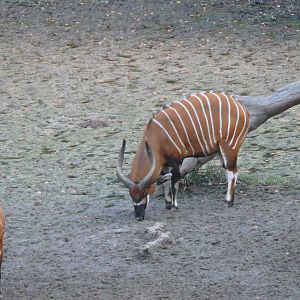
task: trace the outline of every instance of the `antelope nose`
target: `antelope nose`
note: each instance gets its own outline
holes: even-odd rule
[[[136,217],[137,222],[138,221],[140,221],[144,220],[144,216],[139,216],[141,217]]]

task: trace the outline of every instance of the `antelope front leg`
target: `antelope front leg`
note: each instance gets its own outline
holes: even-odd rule
[[[178,210],[177,196],[179,185],[179,181],[173,184],[171,180],[164,183],[163,184],[164,194],[166,206],[166,209],[169,209],[174,208]]]
[[[236,184],[238,174],[237,170],[230,170],[226,169],[225,171],[226,171],[227,184],[228,184],[227,188],[226,201],[225,201],[229,207],[233,206],[234,202],[234,195]]]
[[[172,207],[178,210],[177,195],[178,194],[179,182],[181,178],[180,167],[180,165],[179,165],[172,169],[171,187],[172,203]]]
[[[176,209],[177,211],[178,209],[177,197],[179,185],[179,181],[177,181],[177,182],[173,184],[173,183],[171,184],[172,198],[172,207]]]
[[[172,195],[171,180],[169,180],[163,183],[164,196],[165,198],[166,209],[171,209],[172,205]]]
[[[174,208],[178,211],[177,194],[178,194],[179,182],[181,178],[180,167],[180,165],[176,165],[175,167],[171,168],[171,170],[172,176],[170,180],[164,182],[163,185],[165,199],[166,205],[166,209],[169,209]]]

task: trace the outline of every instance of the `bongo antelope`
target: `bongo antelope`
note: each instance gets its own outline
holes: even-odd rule
[[[0,298],[2,298],[1,280],[1,268],[3,256],[3,243],[5,227],[5,219],[2,208],[0,206]]]
[[[246,136],[249,126],[249,114],[245,107],[231,96],[220,92],[205,92],[192,95],[180,101],[175,101],[165,107],[151,118],[145,128],[132,165],[130,179],[123,173],[122,168],[126,143],[125,138],[119,154],[117,165],[117,174],[120,180],[127,186],[134,205],[136,220],[143,220],[146,207],[150,197],[154,193],[157,183],[163,183],[171,178],[171,194],[166,199],[166,208],[177,207],[176,195],[178,182],[180,178],[180,166],[184,158],[191,157],[205,157],[217,154],[225,170],[228,184],[226,198],[226,202],[229,206],[233,205],[235,188],[238,174],[237,165],[237,156]],[[171,173],[161,173],[171,167]]]

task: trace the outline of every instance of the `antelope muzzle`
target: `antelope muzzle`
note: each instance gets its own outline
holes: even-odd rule
[[[148,195],[147,195],[141,199],[142,200],[138,202],[133,200],[134,206],[135,217],[137,221],[141,221],[144,220],[145,216],[145,213],[147,205],[149,201],[150,196]]]
[[[141,221],[144,220],[145,216],[145,212],[146,210],[147,204],[141,204],[137,205],[134,205],[135,217],[137,221]]]

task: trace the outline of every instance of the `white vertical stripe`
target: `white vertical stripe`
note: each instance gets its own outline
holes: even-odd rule
[[[222,94],[224,95],[227,101],[228,107],[228,125],[227,136],[225,142],[227,142],[229,137],[230,130],[231,120],[231,105],[229,100],[226,94],[223,92]]]
[[[219,112],[220,128],[220,139],[222,139],[222,103],[220,98],[219,95],[215,94],[217,93],[211,93],[217,97],[219,104]]]
[[[237,103],[240,107],[243,112],[244,116],[244,125],[239,135],[236,140],[235,144],[232,149],[235,149],[236,145],[237,145],[238,141],[240,138],[245,129],[247,121],[247,119],[245,111],[242,105],[237,101]]]
[[[175,126],[173,122],[170,117],[165,110],[160,111],[165,114],[168,119],[169,122],[174,130],[176,134],[178,139],[185,150],[187,155],[187,150],[181,139]],[[169,107],[168,105],[167,107]]]
[[[234,132],[234,133],[230,142],[229,145],[231,145],[235,137],[236,132],[239,120],[239,111],[236,101],[231,97],[233,96],[230,96],[236,107],[237,111],[237,118],[235,127]]]
[[[204,96],[207,102],[210,115],[211,124],[212,130],[213,135],[214,143],[217,144],[215,136],[214,123],[214,121],[212,115],[211,107],[209,99],[207,95],[203,93],[200,94],[203,96]]]
[[[198,100],[201,106],[203,114],[205,118],[208,132],[208,135],[210,142],[211,147],[213,150],[214,146],[215,145],[213,145],[210,133],[210,129],[208,120],[204,106],[202,102],[202,99],[200,98],[195,94],[191,96],[195,97]]]
[[[202,137],[205,144],[206,150],[205,154],[206,156],[208,152],[209,154],[209,148],[206,140],[204,135],[202,126],[200,122],[198,114],[192,102],[187,99],[183,99],[183,101],[186,101],[192,108],[196,117],[198,124],[199,125]]]
[[[177,115],[182,125],[187,139],[190,146],[192,150],[194,156],[195,153],[194,149],[190,141],[186,128],[182,119],[180,115],[174,107],[170,106],[168,107],[173,110]]]
[[[182,154],[182,153],[180,149],[174,141],[167,131],[160,122],[153,118],[152,121],[157,124],[160,128],[162,128],[165,133],[176,148],[179,152],[181,156]]]
[[[182,103],[177,101],[174,103],[178,103],[179,104],[184,108],[187,113],[189,117],[195,133],[199,144],[201,148],[203,153],[206,155],[207,155],[205,150],[201,142],[197,131],[193,120],[191,115],[189,111],[185,105]]]

